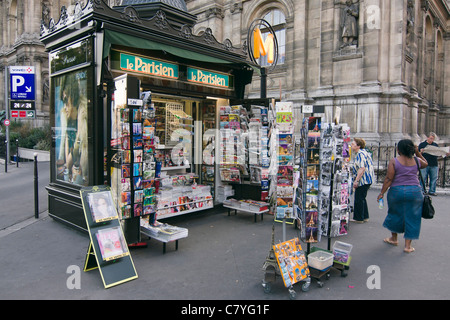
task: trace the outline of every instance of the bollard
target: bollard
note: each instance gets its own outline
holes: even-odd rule
[[[34,153],[34,200],[35,214],[35,218],[38,219],[39,217],[39,208],[38,189],[38,169],[37,164],[38,162],[37,157],[37,153]]]
[[[8,151],[7,153],[8,147],[8,142],[9,141],[5,140],[5,146],[6,150],[5,159],[5,173],[7,173],[8,165]]]
[[[18,169],[19,165],[19,141],[20,140],[16,139],[16,166]]]

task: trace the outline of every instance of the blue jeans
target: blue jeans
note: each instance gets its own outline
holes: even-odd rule
[[[422,217],[421,216],[423,201],[422,191],[420,186],[416,185],[417,186],[395,186],[390,188],[387,195],[388,209],[388,214],[383,223],[383,226],[393,233],[404,233],[404,239],[414,240],[419,238]]]
[[[429,185],[429,193],[432,194],[436,192],[436,186],[438,175],[438,167],[436,166],[429,166],[421,170],[421,174],[423,178],[425,185],[427,182],[428,176],[430,180]],[[424,185],[423,188],[424,192],[426,192],[426,188]]]

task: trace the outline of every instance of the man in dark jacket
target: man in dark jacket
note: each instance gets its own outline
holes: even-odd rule
[[[436,139],[436,135],[434,132],[430,132],[427,139],[421,143],[420,143],[418,147],[419,151],[423,154],[423,157],[427,160],[428,164],[427,168],[421,169],[421,174],[425,184],[427,181],[429,175],[430,180],[429,183],[429,190],[428,194],[433,195],[431,196],[436,196],[436,184],[438,176],[438,163],[437,156],[426,153],[425,148],[429,145],[439,147],[434,141]],[[425,193],[427,187],[423,186]]]

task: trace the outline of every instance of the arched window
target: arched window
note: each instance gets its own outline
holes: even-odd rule
[[[278,9],[274,9],[267,13],[263,18],[265,20],[270,24],[275,32],[277,38],[278,44],[278,52],[279,56],[278,58],[277,65],[284,64],[285,60],[286,44],[286,21],[285,16],[282,11]],[[267,60],[267,56],[262,56],[259,61],[261,66],[268,66]],[[264,39],[269,32],[267,29],[260,29]]]

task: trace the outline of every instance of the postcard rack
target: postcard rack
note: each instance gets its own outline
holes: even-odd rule
[[[324,250],[331,254],[331,239],[334,238],[348,235],[349,218],[352,212],[352,208],[350,205],[350,196],[352,185],[349,162],[351,157],[350,140],[350,128],[345,124],[321,123],[320,148],[320,177],[319,192],[321,196],[317,208],[320,219],[320,234],[327,237],[327,249],[311,248],[309,241],[307,247],[307,255],[318,250]],[[351,258],[343,263],[334,259],[332,267],[341,271],[341,276],[345,276],[348,269]],[[330,276],[328,272],[321,272],[312,272],[319,281],[322,275]]]

